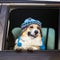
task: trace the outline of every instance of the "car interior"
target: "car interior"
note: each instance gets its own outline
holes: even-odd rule
[[[58,3],[54,2],[56,3],[50,2],[41,2],[43,1],[39,2],[34,1],[36,2],[31,1],[33,2],[25,2],[27,1],[23,2],[22,1],[19,3],[10,3],[12,2],[8,3],[4,3],[2,2],[0,6],[0,60],[18,60],[16,59],[21,60],[60,60],[60,52],[59,54],[60,50],[59,52],[60,48],[60,5],[59,1]],[[15,49],[13,49],[15,44],[15,40],[19,37],[22,31],[21,30],[21,25],[24,21],[26,19],[30,17],[34,19],[39,20],[42,24],[42,35],[44,38],[45,50],[36,51],[32,52],[26,52],[28,51],[19,52],[13,50]],[[13,2],[19,1],[17,0]]]
[[[4,46],[5,50],[12,50],[14,46],[14,42],[16,38],[17,39],[21,32],[20,26],[26,18],[32,17],[32,18],[40,20],[42,23],[42,33],[45,40],[46,51],[47,50],[53,50],[58,49],[58,39],[57,41],[58,35],[58,22],[59,16],[58,18],[59,14],[59,9],[56,7],[36,7],[32,6],[34,7],[22,7],[16,8],[10,11],[9,15],[9,19],[10,25],[9,26],[8,37],[6,41],[5,42],[5,46],[4,44],[5,48]],[[56,42],[57,42],[57,43],[56,44]]]

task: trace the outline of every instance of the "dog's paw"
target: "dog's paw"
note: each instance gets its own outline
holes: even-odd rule
[[[22,52],[22,49],[17,49],[14,51],[18,52]]]
[[[14,48],[15,51],[18,52],[22,52],[23,48],[22,50],[22,47],[17,46],[17,43]]]
[[[33,52],[35,51],[31,48],[27,49],[28,52]]]

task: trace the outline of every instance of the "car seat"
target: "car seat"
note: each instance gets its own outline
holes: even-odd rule
[[[46,28],[42,28],[42,34],[45,40],[46,49],[50,50],[51,48],[51,50],[54,49],[55,45],[55,32],[53,28],[48,28],[50,29]],[[17,37],[20,36],[21,32],[22,32],[20,28],[19,27],[15,27],[17,28],[12,29],[12,33],[15,39],[19,38]]]

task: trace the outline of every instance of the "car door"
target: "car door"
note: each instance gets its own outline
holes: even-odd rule
[[[9,10],[9,6],[5,5],[2,5],[0,9],[1,9],[0,18],[0,60],[18,60],[16,59],[21,60],[59,60],[60,58],[60,52],[55,50],[51,51],[48,50],[42,51],[29,52],[23,51],[25,52],[17,52],[13,50],[5,50],[5,45],[6,41],[5,43],[7,36],[7,30],[8,24]],[[6,43],[6,45],[7,45],[7,44]]]

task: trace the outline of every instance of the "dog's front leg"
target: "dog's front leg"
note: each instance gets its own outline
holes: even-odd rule
[[[32,51],[40,50],[40,47],[38,46],[32,46],[27,50]]]
[[[14,46],[14,50],[20,50],[21,51],[23,49],[21,45],[20,48],[17,44]]]
[[[35,50],[40,50],[40,47],[38,46],[32,46],[32,49]]]
[[[22,44],[20,37],[17,39],[16,39],[15,43],[14,50],[22,50],[23,49]]]

